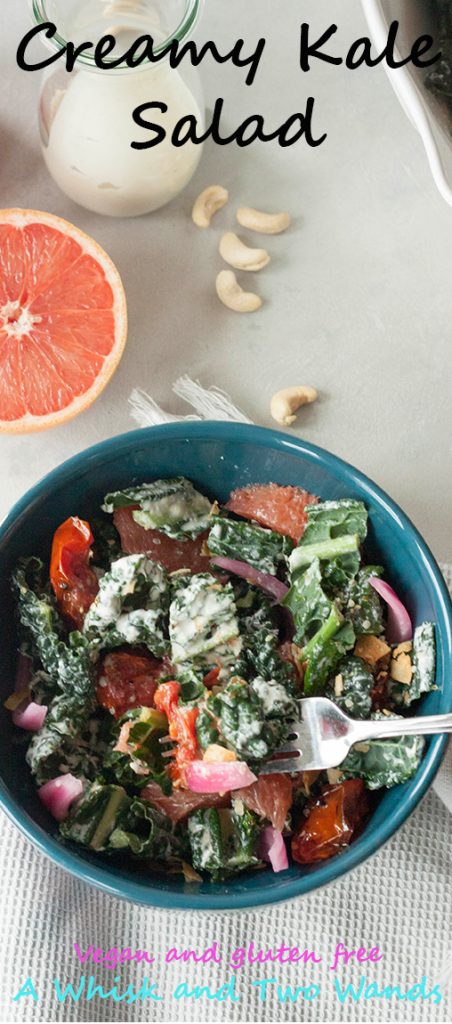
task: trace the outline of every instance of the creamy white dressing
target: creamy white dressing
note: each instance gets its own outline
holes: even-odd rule
[[[132,514],[134,521],[146,528],[164,528],[170,526],[178,526],[184,533],[188,534],[207,528],[211,505],[210,501],[194,489],[190,489],[187,493],[181,492],[176,495],[167,495],[159,499],[152,500],[148,505],[144,500],[142,509],[134,510]]]
[[[265,715],[271,716],[273,714],[277,713],[282,704],[287,703],[287,692],[282,685],[273,680],[267,681],[260,677],[256,677],[252,682],[252,687],[259,697],[263,706]]]
[[[240,634],[232,590],[219,584],[214,577],[200,574],[192,576],[187,586],[178,592],[170,607],[170,623],[169,627],[173,662],[176,664],[196,658],[223,645]]]
[[[89,634],[94,632],[101,636],[112,628],[127,643],[133,644],[143,639],[144,631],[148,633],[154,629],[161,614],[161,600],[167,586],[165,570],[157,563],[153,562],[144,555],[137,554],[124,557],[113,563],[110,572],[106,573],[99,583],[99,591],[85,619],[84,631]],[[145,589],[142,599],[143,608],[123,611],[123,607],[125,599],[144,585]]]
[[[202,127],[203,118],[196,100],[178,71],[164,63],[128,73],[76,71],[66,76],[66,88],[55,93],[49,104],[47,123],[47,136],[43,141],[43,153],[49,172],[59,186],[71,199],[94,212],[114,216],[138,216],[153,211],[170,201],[188,184],[199,163],[203,147],[189,142],[178,148],[171,143],[171,135],[176,124],[182,117],[193,115]],[[167,104],[166,114],[155,108],[147,112],[148,120],[166,129],[166,139],[153,148],[138,150],[131,146],[131,142],[145,142],[155,137],[154,131],[137,126],[133,120],[133,111],[139,106],[154,101]]]

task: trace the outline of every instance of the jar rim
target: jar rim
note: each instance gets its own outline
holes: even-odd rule
[[[181,21],[172,33],[162,42],[157,44],[153,49],[155,55],[162,54],[172,41],[182,42],[193,31],[202,10],[203,0],[185,0],[185,10]],[[46,0],[29,0],[32,15],[37,25],[43,24],[49,21],[46,9]],[[47,47],[53,50],[65,49],[67,42],[57,31],[50,40],[47,36],[44,41]],[[78,57],[76,63],[90,68],[94,71],[100,71],[95,62],[94,55],[87,52]],[[140,70],[147,65],[151,64],[151,60],[145,59],[137,68],[131,68],[127,66],[111,68],[112,71],[129,73],[135,70]],[[105,60],[106,65],[109,60]]]

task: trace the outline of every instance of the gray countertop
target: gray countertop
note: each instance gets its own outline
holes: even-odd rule
[[[194,181],[171,206],[140,220],[108,220],[83,210],[64,197],[49,178],[40,154],[37,120],[39,74],[20,73],[15,64],[16,45],[28,26],[27,4],[7,0],[2,4],[0,152],[0,205],[48,210],[71,220],[95,237],[109,252],[122,274],[129,302],[130,330],[126,354],[111,384],[91,409],[64,427],[42,434],[0,438],[1,514],[34,482],[71,454],[106,437],[133,428],[127,399],[134,386],[146,387],[160,403],[175,413],[184,409],[171,394],[170,385],[182,373],[225,388],[254,421],[270,426],[269,400],[274,390],[295,383],[315,384],[321,396],[317,404],[302,411],[293,432],[346,458],[383,486],[410,515],[440,560],[452,558],[448,508],[451,497],[452,371],[450,266],[452,213],[435,191],[420,141],[399,105],[381,68],[352,72],[320,63],[307,77],[298,69],[298,30],[302,19],[319,31],[335,21],[340,28],[332,51],[339,52],[366,30],[359,0],[285,1],[277,5],[267,0],[208,0],[198,38],[215,38],[220,48],[242,36],[251,42],[264,34],[269,41],[255,85],[247,89],[242,71],[205,62],[202,73],[209,107],[218,95],[225,97],[225,125],[231,131],[249,113],[262,112],[273,129],[314,95],[318,132],[328,131],[328,141],[315,150],[303,144],[282,150],[274,143],[247,148],[208,146]],[[222,263],[216,251],[221,232],[233,225],[234,204],[289,209],[295,222],[288,234],[270,240],[273,263],[255,282],[266,303],[256,316],[240,317],[221,307],[215,295],[214,278]],[[232,203],[218,218],[212,233],[197,232],[190,222],[191,203],[201,188],[219,180],[230,189]]]

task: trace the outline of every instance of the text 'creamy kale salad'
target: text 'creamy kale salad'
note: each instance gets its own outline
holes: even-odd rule
[[[435,685],[435,630],[427,621],[413,631],[407,611],[383,577],[383,567],[363,565],[362,552],[367,532],[366,506],[355,500],[320,501],[297,486],[255,485],[234,491],[224,508],[214,505],[185,478],[154,481],[109,494],[90,524],[74,516],[57,528],[48,565],[35,557],[21,561],[13,577],[20,633],[20,654],[15,693],[6,701],[16,727],[31,732],[26,758],[42,801],[57,820],[62,839],[117,858],[141,859],[141,871],[182,871],[189,882],[208,877],[216,881],[269,864],[277,871],[287,868],[290,860],[307,865],[339,854],[361,832],[372,809],[373,791],[408,781],[421,762],[424,740],[418,737],[374,740],[356,745],[334,771],[260,775],[261,767],[285,741],[298,697],[325,694],[356,719],[400,715]]]

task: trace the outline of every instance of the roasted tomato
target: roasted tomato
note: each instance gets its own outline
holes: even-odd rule
[[[196,573],[208,571],[209,567],[209,556],[202,553],[203,544],[208,536],[207,532],[192,540],[179,541],[169,537],[161,531],[143,528],[133,520],[133,511],[137,506],[118,509],[114,512],[114,524],[120,536],[122,549],[126,554],[147,553],[149,557],[165,566],[169,572],[184,568]]]
[[[226,504],[226,508],[236,514],[252,520],[279,533],[290,536],[297,544],[303,533],[307,522],[306,505],[318,503],[318,498],[303,489],[292,486],[282,486],[272,483],[265,485],[252,485],[248,487],[235,490]]]
[[[210,690],[218,681],[219,676],[222,668],[218,667],[211,670],[204,676],[203,683],[206,688]]]
[[[196,722],[199,712],[198,708],[187,705],[179,705],[180,685],[175,680],[160,684],[155,695],[155,706],[166,714],[169,722],[169,735],[176,744],[173,757],[169,762],[168,769],[174,784],[184,784],[184,770],[187,764],[195,759],[198,753],[198,746],[196,732]]]
[[[307,818],[299,831],[292,837],[292,856],[295,861],[302,864],[309,864],[332,857],[349,845],[354,836],[361,828],[369,811],[369,803],[364,783],[361,779],[349,779],[340,784],[324,787],[320,797],[311,806]]]
[[[149,654],[134,654],[124,651],[115,651],[105,655],[99,663],[97,688],[96,693],[99,704],[114,714],[116,718],[120,718],[125,712],[137,707],[154,707],[154,696],[158,686],[158,681],[163,672],[162,662],[154,658]]]
[[[89,564],[91,549],[94,540],[89,524],[77,517],[69,517],[57,530],[53,539],[50,569],[50,579],[60,612],[69,624],[76,629],[82,629],[85,616],[98,592],[99,587],[97,576]]]

